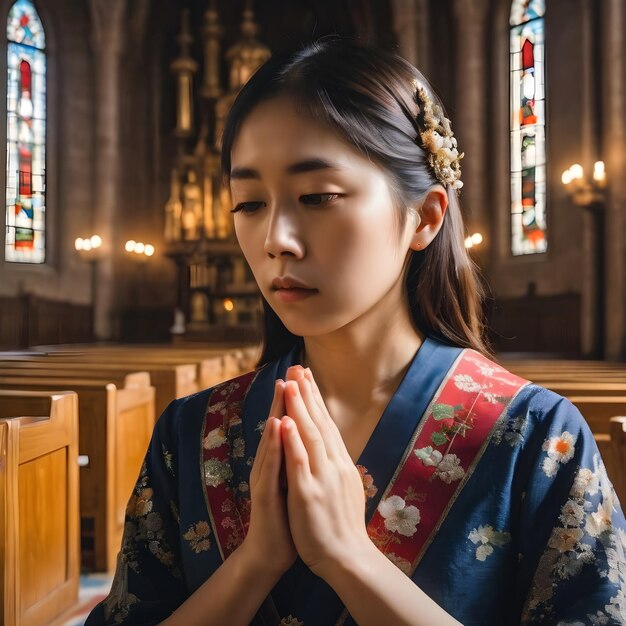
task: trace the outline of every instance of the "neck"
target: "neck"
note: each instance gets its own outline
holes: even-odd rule
[[[357,330],[345,328],[332,336],[314,337],[304,337],[303,365],[310,368],[332,417],[331,405],[345,413],[361,414],[370,410],[376,411],[381,405],[385,405],[396,390],[415,354],[423,342],[423,337],[415,330],[407,313],[374,328]]]

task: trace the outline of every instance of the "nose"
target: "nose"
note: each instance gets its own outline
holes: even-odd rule
[[[297,217],[293,209],[286,207],[273,207],[269,213],[269,219],[264,246],[264,250],[269,257],[272,258],[283,256],[293,256],[299,258],[304,255],[304,245],[299,234],[299,227]]]

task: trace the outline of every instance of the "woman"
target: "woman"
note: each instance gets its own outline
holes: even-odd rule
[[[488,359],[480,319],[480,288],[465,247],[458,199],[461,155],[444,112],[423,76],[400,57],[341,39],[327,39],[288,57],[270,59],[246,84],[231,109],[223,135],[222,166],[232,194],[235,232],[264,298],[265,324],[264,350],[256,370],[170,405],[159,421],[128,509],[123,544],[110,596],[94,610],[87,624],[270,624],[316,626],[339,624],[605,624],[626,622],[624,537],[626,525],[589,428],[567,400],[513,375]]]

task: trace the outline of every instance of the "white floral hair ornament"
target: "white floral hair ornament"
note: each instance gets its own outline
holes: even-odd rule
[[[418,138],[423,148],[428,152],[428,161],[438,181],[445,186],[449,185],[454,189],[458,190],[462,188],[460,160],[464,157],[464,153],[458,154],[457,141],[452,132],[450,120],[446,118],[441,107],[433,101],[426,90],[418,81],[413,80],[414,98],[419,107],[419,112],[416,119],[419,129]]]

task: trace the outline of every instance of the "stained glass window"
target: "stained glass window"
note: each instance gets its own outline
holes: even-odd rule
[[[41,263],[45,262],[45,158],[46,136],[46,69],[45,36],[42,23],[31,0],[16,0],[9,12],[7,22],[8,51],[7,56],[7,143],[5,260],[11,262]]]
[[[547,251],[546,220],[545,76],[545,0],[513,0],[510,17],[510,74],[511,96],[511,202],[512,254],[517,255],[538,253]]]

